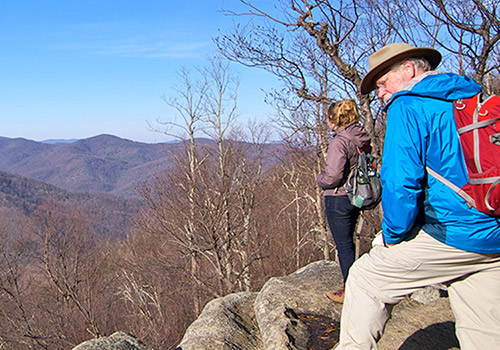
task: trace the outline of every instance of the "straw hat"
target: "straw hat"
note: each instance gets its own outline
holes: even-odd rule
[[[441,56],[440,52],[432,48],[422,47],[418,47],[416,48],[406,43],[394,43],[385,46],[371,55],[369,58],[369,70],[362,80],[360,86],[360,92],[363,94],[367,94],[376,88],[375,82],[379,77],[379,75],[394,64],[408,58],[425,58],[430,64],[433,70],[440,64]]]

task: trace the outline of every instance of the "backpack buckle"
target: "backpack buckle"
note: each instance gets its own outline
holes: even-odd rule
[[[490,142],[496,145],[500,146],[500,133],[496,133],[498,134],[493,134],[489,136],[489,138]]]
[[[488,111],[487,109],[483,109],[481,105],[480,108],[478,110],[478,115],[483,117],[488,115]]]
[[[461,110],[465,109],[466,105],[463,100],[464,99],[460,99],[455,101],[455,106],[457,110]]]

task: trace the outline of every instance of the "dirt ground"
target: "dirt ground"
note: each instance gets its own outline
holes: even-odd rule
[[[391,318],[387,324],[384,334],[379,343],[379,350],[459,350],[459,346],[458,341],[455,335],[455,323],[453,314],[450,307],[448,297],[442,297],[435,301],[425,305],[419,303],[408,298],[403,301],[394,307]]]

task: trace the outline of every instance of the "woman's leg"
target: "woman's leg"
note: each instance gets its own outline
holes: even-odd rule
[[[345,282],[347,278],[349,270],[355,259],[355,249],[353,239],[353,235],[357,218],[360,211],[353,207],[346,195],[344,196],[325,196],[325,207],[328,224],[334,240],[338,254],[342,274]]]

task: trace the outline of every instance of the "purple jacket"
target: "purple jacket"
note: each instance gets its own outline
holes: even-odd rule
[[[353,122],[337,131],[335,136],[331,140],[328,148],[325,171],[317,176],[316,180],[319,187],[323,189],[325,196],[334,195],[346,195],[343,185],[344,185],[352,169],[357,166],[359,153],[358,148],[370,151],[370,136],[359,122]]]

